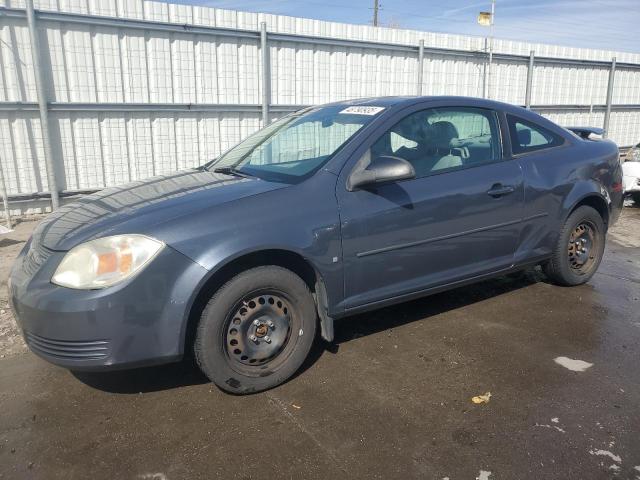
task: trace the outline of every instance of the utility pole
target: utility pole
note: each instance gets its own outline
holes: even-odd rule
[[[478,23],[483,26],[490,28],[489,37],[485,37],[485,51],[488,51],[488,61],[485,65],[484,71],[483,90],[483,94],[484,98],[490,98],[491,94],[491,79],[492,73],[493,53],[494,31],[493,33],[495,10],[495,0],[491,0],[491,11],[489,12],[481,11],[478,16]]]
[[[495,0],[492,0],[491,5],[490,29],[489,52],[488,78],[487,93],[487,98],[491,98],[492,74],[493,53],[494,33],[495,4]]]
[[[378,26],[378,22],[379,4],[379,0],[374,0],[373,15],[373,26],[376,27]]]

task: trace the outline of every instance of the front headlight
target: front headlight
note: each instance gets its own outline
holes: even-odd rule
[[[139,271],[156,256],[163,247],[164,243],[142,235],[118,235],[98,239],[76,246],[67,253],[58,267],[52,278],[51,282],[61,286],[77,289],[95,289],[106,288],[122,281]]]

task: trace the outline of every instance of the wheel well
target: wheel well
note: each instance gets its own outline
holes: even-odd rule
[[[595,209],[599,213],[602,218],[606,228],[608,228],[609,216],[609,210],[605,200],[603,198],[596,195],[591,195],[584,198],[574,206],[572,210],[569,215],[578,208],[582,206],[589,206]]]
[[[272,249],[249,253],[237,258],[222,267],[211,276],[200,289],[195,298],[190,309],[185,336],[185,354],[191,352],[199,319],[206,305],[215,292],[234,276],[249,269],[260,266],[273,265],[283,267],[297,274],[307,285],[316,298],[316,283],[322,279],[312,265],[299,254],[287,250]]]

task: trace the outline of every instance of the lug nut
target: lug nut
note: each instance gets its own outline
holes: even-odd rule
[[[257,342],[257,337],[254,335],[252,335],[248,338],[251,338],[249,339],[255,342]]]
[[[271,343],[271,340],[269,336],[267,334],[264,338],[264,339],[267,343]]]
[[[260,325],[260,321],[257,319],[256,318],[253,322],[253,325],[258,326]]]
[[[270,319],[269,321],[268,319],[267,324],[269,327],[269,328],[273,329],[274,328],[274,324]]]

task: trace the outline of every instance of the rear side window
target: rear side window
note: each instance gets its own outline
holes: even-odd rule
[[[536,151],[561,145],[564,143],[564,138],[539,125],[517,117],[507,115],[508,124],[510,133],[513,154],[519,154]]]

